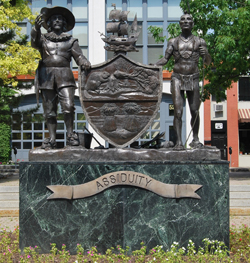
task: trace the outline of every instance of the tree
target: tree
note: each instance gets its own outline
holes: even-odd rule
[[[34,72],[37,66],[37,60],[39,56],[38,52],[33,49],[21,33],[21,27],[19,27],[17,23],[27,19],[32,23],[36,17],[32,13],[27,1],[23,0],[9,1],[11,0],[0,0],[0,26],[1,38],[2,42],[0,46],[0,79],[6,84],[11,84],[14,88],[17,84],[17,79],[16,81],[15,76]]]
[[[0,3],[0,161],[8,161],[11,151],[10,147],[11,127],[11,115],[13,108],[17,107],[22,99],[21,90],[25,88],[27,89],[31,88],[31,85],[25,85],[17,81],[16,76],[28,74],[33,74],[37,66],[37,62],[39,57],[39,53],[31,47],[26,35],[21,34],[21,29],[17,23],[27,18],[31,23],[35,18],[32,14],[27,1],[21,0],[12,1],[8,0],[1,0]],[[28,110],[33,113],[37,108]]]
[[[207,44],[209,52],[212,58],[212,65],[204,67],[205,78],[210,82],[204,88],[203,99],[209,98],[210,94],[214,94],[219,102],[221,98],[226,98],[225,91],[231,87],[231,83],[237,81],[241,75],[250,75],[250,33],[249,35],[250,27],[250,0],[191,0],[182,0],[180,4],[182,10],[190,11],[194,20],[194,24],[193,33],[204,39]],[[176,37],[180,32],[179,24],[170,24],[168,28],[171,38]],[[151,33],[156,33],[155,28],[150,28]],[[171,69],[171,62],[167,66],[170,71]],[[163,37],[157,40],[162,41]],[[203,66],[201,62],[201,70]]]

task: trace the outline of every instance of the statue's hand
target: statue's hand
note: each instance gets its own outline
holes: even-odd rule
[[[209,65],[211,63],[212,59],[208,52],[207,48],[203,46],[200,46],[199,49],[201,57],[202,55],[203,61],[206,65]]]
[[[84,70],[88,70],[92,67],[91,66],[90,62],[86,60],[84,63],[84,64],[81,65],[81,69],[84,71]]]
[[[204,57],[204,56],[208,54],[207,49],[205,47],[201,46],[199,47],[200,53],[200,55]]]
[[[36,17],[35,22],[35,26],[36,30],[40,30],[41,27],[43,22],[44,22],[42,15],[43,14],[40,14]]]

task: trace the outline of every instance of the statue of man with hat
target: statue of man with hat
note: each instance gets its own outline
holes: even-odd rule
[[[37,93],[38,95],[40,89],[43,103],[44,114],[49,132],[50,137],[44,140],[41,147],[43,149],[51,149],[56,148],[57,111],[58,102],[60,102],[61,108],[64,115],[64,120],[67,131],[67,146],[79,146],[79,141],[78,134],[73,131],[74,109],[74,97],[76,85],[74,77],[70,67],[71,58],[73,57],[77,64],[83,70],[88,70],[92,66],[83,54],[77,40],[67,33],[65,32],[72,30],[75,24],[75,19],[73,14],[66,8],[56,6],[52,8],[42,8],[40,13],[35,20],[35,25],[31,32],[31,43],[32,47],[38,49],[42,58],[39,63],[36,73],[35,84]],[[41,35],[41,26],[47,29],[47,33]]]

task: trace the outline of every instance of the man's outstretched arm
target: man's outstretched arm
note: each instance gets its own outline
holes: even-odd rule
[[[165,56],[161,59],[154,64],[158,66],[162,66],[166,64],[167,64],[167,63],[172,55],[173,53],[174,48],[173,45],[173,39],[169,40],[167,48],[165,52]]]

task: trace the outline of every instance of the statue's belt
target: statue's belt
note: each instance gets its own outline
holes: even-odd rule
[[[187,91],[195,89],[194,88],[194,80],[199,80],[199,72],[197,73],[186,75],[181,74],[177,73],[173,72],[175,73],[172,73],[172,77],[171,77],[172,79],[175,78],[181,81],[181,85],[180,89],[183,90],[187,90]]]
[[[43,60],[41,66],[50,67],[70,67],[70,61],[66,58],[60,55],[50,55],[50,56]]]

